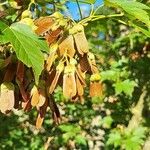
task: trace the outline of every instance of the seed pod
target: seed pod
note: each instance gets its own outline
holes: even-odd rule
[[[37,106],[37,105],[39,101],[39,94],[38,90],[36,86],[33,86],[32,90],[31,91],[31,105],[33,106]]]
[[[57,57],[58,56],[54,53],[56,52],[52,52],[52,54],[51,52],[47,59],[46,64],[46,70],[49,71],[50,71],[52,65]]]
[[[83,56],[85,52],[86,54],[89,50],[87,39],[86,39],[83,26],[81,27],[83,28],[82,31],[80,31],[75,34],[74,35],[75,42],[77,49],[80,55],[81,54]]]
[[[40,129],[44,120],[44,117],[41,117],[40,113],[39,113],[37,118],[36,121],[36,128],[39,129]]]
[[[80,96],[82,96],[84,92],[83,89],[83,85],[82,85],[80,80],[76,74],[76,82],[77,90],[77,94]]]
[[[55,42],[56,42],[56,39],[57,41],[60,35],[61,35],[62,31],[60,28],[57,28],[57,29],[51,32],[49,32],[44,36],[48,44],[50,45]]]
[[[39,89],[39,101],[37,105],[37,107],[39,107],[43,106],[46,100],[46,94],[44,90],[45,89]]]
[[[36,34],[41,35],[44,33],[45,33],[50,30],[53,24],[54,24],[54,20],[50,17],[42,17],[40,18],[35,20],[34,23],[37,27],[38,27],[35,31]]]
[[[90,65],[88,61],[86,53],[85,55],[84,53],[83,57],[80,57],[79,62],[80,66],[82,71],[85,72],[90,71]]]
[[[25,102],[22,102],[22,104],[23,110],[27,112],[31,110],[32,108],[31,101],[29,100]]]
[[[24,64],[20,61],[18,61],[17,68],[16,76],[19,81],[22,82],[23,82],[24,78]]]
[[[6,73],[5,73],[3,81],[9,82],[13,80],[15,76],[16,72],[16,64],[12,63],[10,63],[7,68]]]
[[[16,81],[18,85],[21,95],[24,101],[28,101],[29,99],[29,95],[25,90],[25,85],[18,80],[16,78]]]
[[[78,67],[76,69],[76,73],[81,82],[83,86],[86,86],[85,77],[85,72],[82,72],[81,69],[80,65],[78,63]]]
[[[9,110],[13,109],[15,101],[14,98],[15,100],[14,95],[14,89],[15,91],[14,85],[10,82],[5,82],[1,84],[0,89],[0,111],[3,113],[5,113]]]
[[[58,108],[55,102],[53,97],[51,96],[53,95],[50,95],[49,100],[49,106],[52,112],[52,116],[56,124],[59,124],[61,119],[60,113]]]
[[[64,70],[65,73],[63,77],[63,94],[66,98],[70,98],[75,96],[77,92],[76,86],[75,75],[75,68],[73,66],[69,65],[65,67],[65,72]]]
[[[92,73],[98,73],[99,72],[96,64],[95,57],[93,53],[89,52],[88,55],[88,61],[91,68]]]
[[[67,53],[70,57],[73,57],[75,53],[74,42],[72,34],[71,36],[70,34],[67,38],[62,41],[59,45],[59,52],[58,52],[60,56],[63,56],[66,51]]]
[[[90,85],[90,96],[93,97],[100,97],[104,94],[102,92],[103,86],[102,88],[102,83],[98,82],[91,82]]]
[[[61,73],[62,72],[64,68],[64,65],[61,61],[58,66],[56,68],[56,73],[54,78],[51,84],[49,89],[49,93],[52,94],[56,86]]]
[[[36,128],[39,129],[40,129],[44,120],[44,119],[48,105],[48,100],[46,100],[43,106],[39,108],[39,112],[36,122]]]

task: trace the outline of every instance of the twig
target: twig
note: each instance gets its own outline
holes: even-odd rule
[[[48,149],[50,145],[51,140],[52,141],[54,137],[48,137],[48,138],[45,144],[44,145],[44,150],[48,150]]]
[[[129,131],[135,128],[141,123],[142,117],[142,113],[144,105],[144,100],[146,96],[147,92],[145,89],[145,86],[142,91],[143,91],[142,94],[141,94],[139,99],[138,102],[134,108],[132,108],[132,112],[133,116],[132,116],[131,120],[130,120],[127,128]]]
[[[76,0],[79,11],[80,16],[81,20],[83,18],[80,6],[78,0]]]
[[[85,25],[86,24],[90,21],[100,20],[101,19],[115,17],[119,17],[125,15],[122,13],[118,14],[106,15],[92,15],[80,21],[79,24]]]

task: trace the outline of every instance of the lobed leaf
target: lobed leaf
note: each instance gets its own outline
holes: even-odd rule
[[[105,0],[105,5],[111,6],[114,7],[119,7],[121,8],[129,14],[133,16],[140,21],[144,23],[149,27],[150,25],[150,20],[148,12],[145,10],[150,10],[150,7],[149,7],[146,5],[142,3],[134,1],[120,0]]]
[[[7,25],[0,21],[0,29],[2,33],[0,36],[2,37],[2,43],[10,42],[16,53],[18,59],[20,60],[29,67],[32,67],[34,74],[36,83],[38,83],[38,80],[42,70],[43,70],[44,64],[44,57],[41,51],[42,50],[48,52],[49,50],[47,45],[45,41],[39,39],[32,31],[30,27],[24,24],[18,23],[12,24],[9,28]]]

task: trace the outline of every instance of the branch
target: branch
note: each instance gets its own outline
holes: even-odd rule
[[[86,25],[88,22],[102,19],[106,18],[119,17],[123,16],[125,14],[121,13],[120,14],[116,14],[106,15],[92,15],[80,21],[79,24]]]
[[[146,96],[147,92],[143,87],[143,91],[142,94],[141,94],[139,99],[138,102],[134,108],[132,108],[132,112],[133,116],[132,116],[131,120],[130,120],[127,128],[129,129],[127,130],[131,130],[135,128],[141,123],[142,117],[142,113],[144,105],[144,100]]]
[[[80,16],[81,20],[83,18],[80,6],[78,0],[76,0],[79,11]]]

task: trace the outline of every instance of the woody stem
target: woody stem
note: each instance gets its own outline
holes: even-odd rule
[[[89,16],[89,17],[84,19],[79,22],[79,24],[86,25],[89,21],[93,21],[106,18],[119,17],[125,15],[122,13],[118,14],[106,15],[95,15]]]

